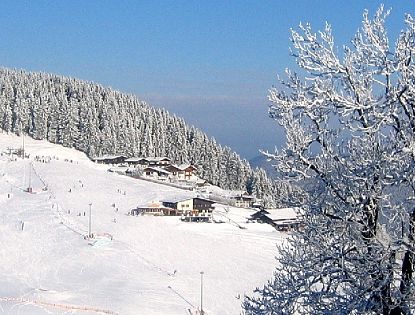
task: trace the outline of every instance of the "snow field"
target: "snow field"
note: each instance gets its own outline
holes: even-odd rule
[[[189,192],[170,187],[129,178],[105,171],[106,167],[92,163],[81,152],[40,141],[25,138],[26,149],[31,159],[11,161],[5,153],[0,158],[0,271],[3,276],[0,281],[0,314],[97,314],[74,309],[62,309],[26,302],[35,300],[66,305],[83,306],[112,311],[118,314],[186,314],[188,308],[195,310],[200,304],[200,271],[204,271],[203,304],[207,314],[239,314],[243,295],[250,292],[271,277],[274,269],[275,244],[284,238],[284,234],[279,233],[269,226],[245,222],[249,211],[235,208],[219,208],[216,214],[224,219],[222,224],[181,222],[178,217],[128,216],[128,212],[136,206],[180,195],[188,196]],[[88,231],[89,203],[92,210],[92,233],[97,234],[108,233],[114,237],[112,241],[104,237],[92,246],[83,237]],[[18,147],[23,139],[10,135],[0,134],[0,152],[5,152],[8,147]],[[29,171],[34,194],[27,193]],[[50,157],[47,163],[35,161],[35,157]],[[2,297],[25,299],[26,303],[16,300],[5,301]]]

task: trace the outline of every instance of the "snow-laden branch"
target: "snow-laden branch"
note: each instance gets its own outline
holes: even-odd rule
[[[247,298],[243,306],[248,314],[414,314],[415,310],[415,264],[415,78],[415,20],[408,14],[405,19],[406,29],[402,31],[393,48],[390,43],[384,22],[391,12],[381,5],[372,18],[364,11],[362,24],[349,46],[345,45],[340,53],[336,46],[331,26],[327,22],[323,31],[314,32],[309,24],[300,24],[299,29],[291,31],[292,51],[299,68],[298,72],[287,69],[285,79],[279,79],[279,85],[269,91],[269,114],[286,130],[286,147],[269,155],[286,179],[300,183],[307,193],[303,206],[307,209],[304,230],[294,233],[287,246],[279,249],[278,267],[273,280],[257,291],[259,298]]]

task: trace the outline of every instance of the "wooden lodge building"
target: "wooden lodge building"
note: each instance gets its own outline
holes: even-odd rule
[[[303,226],[303,219],[299,209],[295,208],[284,208],[280,209],[262,209],[258,211],[251,215],[250,220],[256,221],[262,223],[266,223],[272,225],[276,229],[280,231],[289,231],[295,229],[301,229]]]
[[[182,216],[181,219],[182,221],[191,222],[211,222],[212,217],[213,205],[216,202],[206,199],[197,197],[194,198],[170,200],[162,201],[163,205],[170,208],[177,209]]]
[[[126,163],[131,167],[137,167],[141,168],[152,167],[165,167],[171,165],[171,159],[170,159],[166,157],[149,157],[145,158],[143,157],[139,158],[133,157],[125,160]]]
[[[254,207],[253,206],[255,202],[255,197],[245,192],[240,192],[230,196],[230,198],[232,202],[235,207],[248,208]]]
[[[140,171],[144,176],[163,181],[169,179],[183,181],[197,180],[196,174],[197,168],[190,164],[183,164],[179,165],[173,164],[171,159],[167,157],[133,157],[127,158],[122,155],[104,155],[104,156],[93,158],[96,163],[116,165],[124,164],[129,167],[128,173],[133,174]]]
[[[176,209],[183,214],[188,214],[197,215],[201,213],[211,213],[214,209],[212,205],[216,202],[203,198],[196,197],[194,198],[189,198],[185,199],[181,198],[167,200],[162,202],[163,206],[174,209]]]
[[[163,216],[176,216],[180,215],[177,209],[168,208],[164,207],[158,203],[150,203],[149,205],[143,206],[139,206],[136,208],[131,210],[130,214],[133,215],[144,215]]]
[[[113,165],[117,164],[121,164],[125,162],[126,158],[125,156],[121,155],[104,155],[102,156],[93,158],[92,160],[97,163],[102,164],[113,164]]]
[[[162,168],[158,167],[149,167],[151,166],[147,167],[142,170],[143,174],[144,175],[148,177],[154,177],[160,180],[167,180],[169,176],[171,173],[168,171]]]
[[[161,202],[161,204],[155,203],[150,204],[147,206],[141,206],[131,210],[130,215],[144,215],[167,216],[182,216],[182,221],[195,222],[210,222],[212,214],[214,201],[209,200],[203,198],[196,197],[192,198],[174,198],[166,200]]]
[[[180,180],[190,180],[193,176],[196,169],[197,168],[192,165],[188,164],[176,165],[172,164],[164,168],[168,171],[173,175],[173,177],[177,178]]]

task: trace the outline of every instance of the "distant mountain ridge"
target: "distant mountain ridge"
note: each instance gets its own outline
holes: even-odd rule
[[[91,157],[107,154],[123,154],[128,157],[153,156],[166,156],[180,163],[192,163],[198,166],[198,174],[202,178],[225,189],[249,190],[261,198],[272,200],[280,194],[281,186],[268,178],[263,170],[253,170],[247,162],[229,148],[217,144],[215,140],[193,126],[189,126],[183,119],[169,114],[165,109],[156,109],[139,100],[133,95],[127,94],[93,83],[51,74],[30,72],[3,68],[0,72],[0,128],[8,132],[19,134],[24,133],[36,139],[43,139],[82,151]]]
[[[260,168],[264,169],[268,176],[273,179],[277,179],[278,175],[276,170],[271,161],[264,155],[259,155],[249,160],[249,164],[250,164],[252,168]]]

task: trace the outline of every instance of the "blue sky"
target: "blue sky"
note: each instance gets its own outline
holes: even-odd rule
[[[363,8],[373,13],[381,2],[393,10],[388,22],[391,36],[395,36],[402,27],[405,12],[415,15],[415,0],[375,1],[328,1],[316,0],[282,1],[278,0],[190,1],[179,0],[163,1],[109,1],[101,0],[41,1],[12,1],[2,0],[0,14],[0,66],[48,72],[92,81],[133,94],[155,106],[163,107],[187,120],[217,139],[219,143],[230,146],[247,159],[257,156],[259,149],[272,149],[283,144],[284,137],[273,121],[267,117],[267,91],[276,81],[276,75],[283,72],[286,67],[294,68],[293,60],[289,55],[289,29],[298,25],[301,21],[310,22],[315,30],[321,29],[326,21],[332,24],[338,46],[348,43],[360,24]]]

